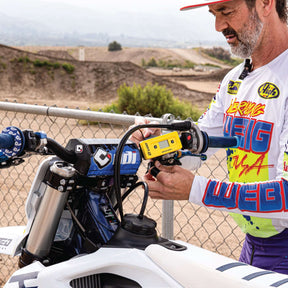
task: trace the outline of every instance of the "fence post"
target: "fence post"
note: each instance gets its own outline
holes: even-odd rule
[[[174,237],[174,227],[173,223],[174,213],[174,201],[172,200],[163,200],[162,207],[162,216],[163,214],[162,222],[162,234],[163,238],[171,239],[171,241]]]
[[[165,238],[169,239],[173,239],[174,237],[174,225],[173,221],[174,215],[174,201],[172,200],[163,200],[162,205],[162,216],[163,214],[162,221],[162,236]],[[175,121],[175,117],[171,114],[166,114],[162,116],[162,123],[165,124],[169,124]]]

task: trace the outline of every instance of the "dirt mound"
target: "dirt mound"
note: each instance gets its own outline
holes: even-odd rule
[[[83,56],[86,61],[107,62],[125,62],[127,61],[132,62],[138,65],[141,65],[143,60],[147,62],[153,58],[158,61],[161,60],[168,62],[169,61],[183,63],[187,60],[197,63],[205,62],[203,63],[211,62],[212,64],[216,64],[212,61],[203,58],[200,53],[192,49],[175,49],[153,48],[131,47],[124,47],[121,51],[117,51],[109,52],[107,47],[46,47],[45,51],[54,51],[55,55],[52,56],[59,58],[62,52],[66,52],[74,58],[80,60],[82,52],[84,54]],[[18,48],[35,53],[39,53],[44,47],[30,46]],[[196,61],[192,61],[193,58]],[[58,51],[58,55],[56,54]]]
[[[58,58],[68,60],[76,60],[75,58],[70,55],[67,51],[50,50],[42,50],[38,51],[38,54],[41,55],[54,58]]]
[[[149,82],[155,84],[164,85],[173,92],[174,96],[182,100],[186,100],[200,107],[207,106],[213,94],[190,90],[185,86],[169,79],[152,74],[139,66],[131,62],[80,61],[60,58],[58,52],[57,57],[50,57],[5,46],[0,44],[0,71],[1,99],[15,99],[20,101],[23,99],[29,103],[29,99],[38,100],[54,100],[63,103],[59,106],[69,105],[70,101],[74,101],[105,104],[117,98],[117,90],[119,86],[125,83],[131,87],[134,83],[144,86]]]

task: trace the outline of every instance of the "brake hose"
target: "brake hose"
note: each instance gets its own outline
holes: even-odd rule
[[[117,148],[115,156],[114,170],[115,184],[115,191],[116,197],[118,204],[120,218],[122,224],[124,218],[123,211],[123,206],[121,194],[120,181],[120,170],[121,158],[125,143],[126,143],[129,138],[131,134],[137,130],[144,128],[165,128],[171,130],[185,131],[190,129],[191,127],[191,122],[189,121],[184,121],[182,122],[175,123],[169,124],[146,124],[138,125],[132,128],[125,133],[120,142]]]

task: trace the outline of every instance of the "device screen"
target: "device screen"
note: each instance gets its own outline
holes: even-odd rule
[[[159,144],[160,149],[164,149],[168,147],[169,147],[169,143],[168,140],[163,140],[165,141],[160,141]]]

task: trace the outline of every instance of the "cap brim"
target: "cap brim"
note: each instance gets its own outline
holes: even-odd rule
[[[215,4],[220,3],[231,1],[232,0],[221,0],[219,1],[215,0],[217,1],[209,0],[196,0],[195,3],[195,4],[183,7],[179,10],[184,11],[197,8],[202,7],[207,5],[211,5]]]

